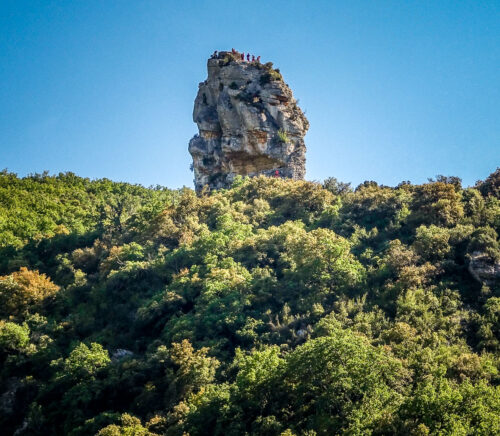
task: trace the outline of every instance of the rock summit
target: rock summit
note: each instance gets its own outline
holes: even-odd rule
[[[248,61],[240,52],[234,51],[215,53],[208,61],[208,79],[199,84],[199,89],[194,105],[193,118],[200,132],[192,138],[189,144],[189,151],[193,158],[193,167],[196,191],[200,192],[206,184],[210,189],[229,188],[236,175],[249,176],[263,175],[296,179],[303,179],[305,175],[305,148],[304,137],[310,125],[293,96],[291,90],[284,81],[279,70],[273,68],[272,63],[263,64],[258,61]]]

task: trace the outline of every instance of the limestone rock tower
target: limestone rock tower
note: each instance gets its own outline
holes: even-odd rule
[[[273,69],[272,63],[261,64],[257,61],[246,61],[239,52],[219,52],[208,60],[208,79],[199,84],[199,89],[194,105],[193,118],[200,132],[192,138],[189,144],[189,151],[192,156],[196,192],[201,191],[206,184],[210,189],[229,188],[236,175],[250,176],[263,175],[297,179],[303,179],[305,175],[305,148],[304,138],[309,126],[307,119],[297,104],[288,85],[284,82],[279,70]]]

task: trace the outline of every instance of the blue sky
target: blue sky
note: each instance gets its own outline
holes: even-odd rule
[[[418,184],[437,174],[460,176],[467,186],[486,176],[500,165],[500,1],[352,1],[185,1],[119,1],[97,0],[49,1],[0,0],[0,166],[22,175],[47,170],[53,173],[70,170],[81,176],[172,187],[193,186],[187,143],[197,130],[191,116],[198,83],[206,79],[206,59],[213,51],[233,48],[254,53],[279,67],[311,124],[307,137],[307,180],[319,180],[332,176],[355,185],[369,179],[392,186],[406,179]]]

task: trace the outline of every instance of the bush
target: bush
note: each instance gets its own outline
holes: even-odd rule
[[[332,194],[337,195],[341,195],[345,194],[349,192],[352,192],[351,183],[346,183],[338,181],[335,177],[330,177],[326,179],[325,179],[323,183],[323,188],[331,192]]]
[[[41,274],[37,271],[30,271],[25,267],[21,267],[19,271],[13,273],[8,276],[0,276],[0,315],[7,316],[11,315],[18,316],[37,307],[47,298],[55,295],[59,290],[59,286],[55,285],[45,274]]]
[[[30,331],[27,325],[19,325],[15,323],[10,322],[0,321],[0,349],[5,352],[15,351],[19,351],[25,349],[29,342],[29,337]]]
[[[469,243],[467,251],[471,254],[476,251],[483,252],[495,260],[500,260],[500,245],[498,242],[498,237],[495,230],[490,227],[482,227],[475,230]]]
[[[261,75],[260,82],[261,86],[263,86],[268,83],[272,81],[283,81],[283,78],[279,70],[280,69],[274,69],[272,68],[273,66],[272,62],[267,62],[269,63],[264,64],[264,68],[265,72]]]
[[[290,142],[290,140],[285,130],[279,129],[277,133],[278,141],[281,143],[286,144]]]
[[[92,376],[111,362],[107,351],[98,343],[92,343],[90,347],[81,342],[77,347],[75,347],[63,364],[64,375],[68,374],[78,378]]]
[[[500,168],[497,168],[494,172],[489,175],[486,180],[482,182],[480,181],[476,183],[476,187],[481,193],[485,197],[490,195],[500,199]]]
[[[428,227],[422,225],[417,230],[416,235],[416,239],[414,243],[414,247],[416,252],[426,259],[433,260],[442,259],[449,253],[451,248],[449,244],[450,232],[446,229],[432,225]]]

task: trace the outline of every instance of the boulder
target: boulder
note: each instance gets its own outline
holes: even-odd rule
[[[479,251],[475,251],[470,255],[470,259],[468,269],[473,278],[483,285],[494,286],[500,282],[500,262],[493,259],[485,253]]]

